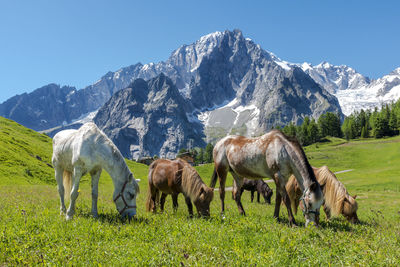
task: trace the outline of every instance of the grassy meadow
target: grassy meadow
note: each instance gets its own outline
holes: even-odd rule
[[[144,206],[147,192],[147,166],[130,161],[126,161],[136,178],[140,179],[141,192],[138,197],[138,219],[130,222],[120,220],[112,200],[113,185],[110,178],[104,171],[100,180],[99,193],[99,218],[93,219],[90,214],[91,206],[90,181],[89,176],[83,177],[75,217],[71,222],[59,215],[59,200],[51,164],[51,139],[21,126],[11,121],[0,118],[0,266],[19,265],[114,265],[118,266],[135,265],[177,266],[200,265],[259,265],[263,266],[302,265],[350,265],[354,266],[377,265],[398,266],[400,261],[400,137],[377,140],[362,140],[347,142],[341,139],[332,139],[328,142],[315,144],[304,149],[313,166],[328,165],[332,171],[352,170],[337,175],[352,195],[357,193],[359,206],[358,216],[362,223],[358,225],[352,225],[346,222],[342,216],[327,222],[321,214],[321,227],[305,227],[301,212],[295,217],[300,227],[294,228],[288,227],[286,210],[282,205],[281,212],[282,222],[278,223],[273,218],[273,205],[250,203],[250,192],[243,193],[243,204],[248,216],[240,216],[229,191],[226,196],[226,209],[225,220],[219,215],[220,202],[217,190],[211,204],[211,219],[189,218],[183,196],[179,197],[179,210],[173,214],[171,197],[167,197],[166,210],[163,214],[146,213]],[[212,164],[196,167],[204,181],[208,184],[212,174]]]

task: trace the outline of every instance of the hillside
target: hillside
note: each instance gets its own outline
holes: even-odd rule
[[[0,117],[0,185],[9,184],[32,184],[55,183],[53,169],[51,165],[52,141],[49,137],[43,134],[40,134],[13,121]]]
[[[10,185],[17,184],[21,185],[34,184],[50,184],[55,185],[54,171],[51,164],[52,148],[52,139],[46,135],[38,133],[19,124],[13,121],[0,117],[0,185]],[[135,177],[143,181],[147,176],[147,166],[127,160],[128,165]],[[111,180],[106,172],[103,172],[100,181],[102,184],[111,182]],[[83,184],[89,181],[89,177],[87,174],[82,180]]]

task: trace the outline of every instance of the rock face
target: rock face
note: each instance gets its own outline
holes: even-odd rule
[[[62,87],[54,84],[49,84],[49,85],[42,87],[29,94],[25,93],[21,95],[14,96],[0,105],[0,115],[11,119],[27,127],[37,130],[44,130],[61,124],[65,121],[74,116],[80,116],[86,109],[83,96],[77,94],[76,88],[66,86]]]
[[[140,79],[135,80],[128,88],[121,90],[114,94],[111,98],[98,112],[94,119],[94,121],[114,142],[124,156],[136,159],[145,156],[161,155],[161,157],[174,158],[179,149],[198,146],[205,146],[202,126],[199,122],[191,121],[188,115],[191,110],[190,106],[180,94],[178,90],[171,80],[163,74],[147,81]]]

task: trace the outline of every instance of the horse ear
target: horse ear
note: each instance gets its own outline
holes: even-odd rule
[[[357,197],[357,195],[354,195],[353,198],[356,199]]]
[[[131,172],[128,178],[128,181],[132,181],[133,179],[133,175]]]

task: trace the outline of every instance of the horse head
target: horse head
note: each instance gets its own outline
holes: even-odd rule
[[[354,224],[359,223],[361,223],[360,222],[357,215],[358,205],[355,199],[356,197],[356,195],[353,197],[349,195],[349,196],[344,199],[343,204],[343,208],[342,213],[345,218],[350,222]]]
[[[199,215],[205,217],[209,217],[210,215],[210,204],[213,198],[214,194],[213,190],[215,189],[207,187],[204,183],[200,189],[199,194],[196,200],[194,201],[193,201],[195,205]]]
[[[310,186],[304,190],[303,195],[301,198],[303,211],[306,221],[305,225],[307,226],[310,223],[314,223],[317,227],[319,223],[319,211],[322,204],[323,204],[324,198],[321,188],[318,182],[314,181],[316,182],[312,182]]]
[[[271,199],[273,194],[273,190],[266,184],[265,183],[262,187],[262,192],[264,199],[267,204],[271,204]]]
[[[118,192],[114,198],[114,200],[116,207],[120,214],[123,218],[128,217],[128,219],[130,219],[136,215],[136,199],[137,195],[139,192],[139,187],[135,179],[133,179],[133,175],[131,174],[130,174],[128,179],[123,185],[119,193]]]

